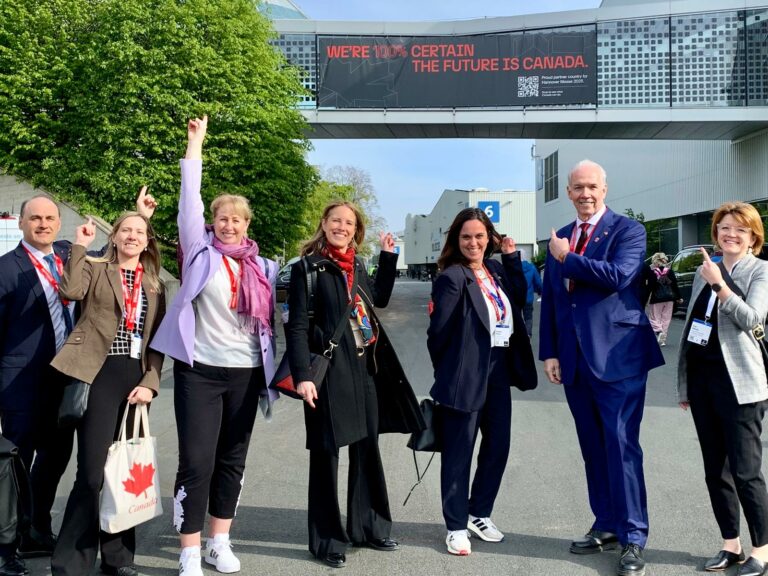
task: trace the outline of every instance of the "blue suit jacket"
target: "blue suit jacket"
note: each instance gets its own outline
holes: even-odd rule
[[[561,379],[564,384],[573,384],[579,349],[596,378],[608,382],[617,381],[636,376],[665,363],[640,299],[640,279],[646,247],[646,230],[640,223],[606,209],[593,234],[583,256],[571,252],[562,265],[548,253],[547,257],[541,311],[539,359],[558,358],[561,366]],[[558,231],[556,236],[570,239],[575,224],[571,223]],[[566,282],[569,278],[575,280],[574,292],[567,291]]]
[[[44,392],[47,382],[43,381],[49,364],[55,355],[55,335],[44,290],[36,271],[21,243],[13,250],[0,257],[0,336],[0,410],[22,411],[33,410],[39,393]],[[64,262],[68,257],[71,244],[67,241],[56,241],[52,247]]]
[[[430,317],[427,345],[433,365],[435,382],[429,394],[439,403],[466,412],[481,410],[485,402],[491,350],[491,328],[484,297],[473,273],[464,266],[454,265],[449,267],[438,276],[434,284],[432,297],[434,309]],[[536,366],[521,311],[526,299],[526,284],[518,253],[502,256],[503,265],[494,260],[485,260],[486,267],[504,291],[511,302],[514,332],[507,350],[510,384],[524,390],[535,388],[537,383]]]

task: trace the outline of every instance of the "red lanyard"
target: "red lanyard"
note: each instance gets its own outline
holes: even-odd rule
[[[230,309],[236,309],[238,301],[238,289],[239,279],[235,275],[232,270],[227,257],[222,255],[222,257],[229,276],[230,284],[231,296],[229,304]],[[240,263],[239,274],[241,280],[243,273],[243,268],[242,263]]]
[[[592,228],[585,241],[580,251],[579,250],[579,255],[583,255],[597,227],[602,216],[602,214],[597,222],[593,225],[589,224]],[[577,239],[580,234],[572,234],[570,241],[570,251],[574,253],[576,245],[578,243]],[[580,231],[580,225],[575,226],[575,231]]]
[[[494,289],[496,290],[496,294],[491,293],[487,288],[484,283],[478,275],[477,270],[473,270],[481,290],[487,299],[492,303],[496,316],[496,321],[499,322],[505,319],[506,315],[506,309],[502,298],[500,289],[486,267],[483,264],[483,269]]]
[[[59,285],[57,281],[53,276],[47,266],[43,266],[40,262],[26,246],[22,246],[27,253],[33,265],[36,269],[49,283],[58,294],[59,291]],[[56,268],[60,278],[63,277],[63,265],[60,257],[54,253]],[[68,306],[69,301],[62,298],[61,300],[64,306]]]
[[[125,271],[121,269],[121,278],[124,301],[125,319],[125,327],[128,332],[133,332],[136,323],[136,319],[139,300],[141,292],[141,283],[143,276],[143,267],[140,262],[136,268],[132,292],[129,292],[125,275]]]

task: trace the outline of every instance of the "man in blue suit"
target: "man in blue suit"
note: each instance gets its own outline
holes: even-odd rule
[[[576,209],[577,219],[556,232],[551,231],[542,298],[539,357],[544,361],[546,375],[552,383],[564,385],[567,401],[573,416],[585,465],[590,505],[596,519],[585,537],[571,543],[570,551],[577,554],[597,553],[620,544],[622,548],[617,571],[619,576],[644,575],[645,565],[642,553],[648,534],[648,516],[639,433],[643,412],[648,371],[665,363],[640,300],[639,281],[646,249],[646,235],[642,224],[611,211],[605,204],[607,189],[605,170],[596,163],[585,160],[576,165],[569,174],[567,192]]]

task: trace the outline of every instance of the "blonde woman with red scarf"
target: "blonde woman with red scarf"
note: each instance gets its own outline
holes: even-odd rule
[[[327,205],[315,234],[302,248],[302,260],[292,267],[289,294],[289,321],[286,325],[286,340],[291,372],[304,401],[307,447],[310,451],[308,519],[310,553],[333,568],[346,566],[346,549],[350,544],[385,551],[396,551],[400,545],[389,536],[392,523],[385,480],[378,445],[378,434],[386,432],[408,433],[424,428],[416,399],[389,340],[373,308],[387,305],[394,286],[397,256],[391,234],[382,234],[378,270],[373,281],[369,282],[364,265],[355,256],[366,235],[363,217],[355,204],[339,201]],[[323,382],[312,382],[310,374],[310,352],[322,353],[350,305],[351,311]],[[349,469],[346,528],[342,523],[337,490],[339,449],[346,445],[349,451]],[[308,302],[307,272],[316,273],[312,303]]]
[[[276,263],[260,257],[257,243],[246,236],[252,215],[246,198],[232,195],[220,195],[211,202],[212,226],[206,224],[200,191],[202,172],[202,146],[207,130],[207,118],[189,120],[187,153],[181,163],[181,191],[178,216],[179,240],[184,253],[183,282],[150,347],[174,358],[174,401],[179,447],[179,462],[174,492],[174,525],[181,538],[180,574],[184,576],[202,576],[201,559],[223,573],[239,572],[241,564],[231,549],[229,533],[239,499],[249,443],[259,403],[268,408],[278,395],[266,387],[274,373],[273,312],[273,286],[277,269]],[[207,509],[209,536],[205,549],[201,550],[201,536]]]

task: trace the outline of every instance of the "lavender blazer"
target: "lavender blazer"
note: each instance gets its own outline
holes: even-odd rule
[[[195,315],[192,303],[221,266],[222,254],[212,246],[213,233],[205,229],[204,208],[200,192],[201,187],[202,161],[182,159],[181,164],[181,191],[178,218],[179,238],[185,258],[183,265],[183,282],[150,344],[151,348],[192,366],[195,342]],[[273,336],[268,326],[259,326],[259,335],[266,382],[270,383],[275,371]],[[258,258],[257,263],[265,273],[273,286],[273,296],[278,267],[275,261]],[[268,401],[269,408],[278,396],[277,392],[269,389],[264,391],[261,404],[264,411],[267,407],[263,401]],[[226,351],[222,350],[222,366],[226,366]]]

